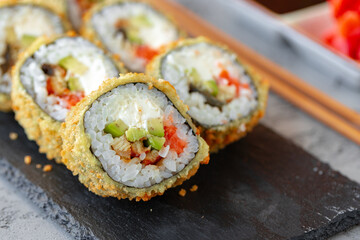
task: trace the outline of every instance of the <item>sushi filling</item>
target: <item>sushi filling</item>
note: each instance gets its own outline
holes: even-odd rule
[[[107,48],[115,54],[119,54],[126,67],[133,71],[140,72],[144,72],[146,64],[158,53],[160,47],[178,39],[178,32],[176,28],[170,21],[147,5],[142,3],[123,3],[105,7],[100,11],[94,14],[91,21],[93,26]]]
[[[43,8],[24,4],[26,5],[10,6],[0,8],[0,92],[10,94],[11,86],[10,69],[14,64],[19,53],[24,50],[39,36],[45,35],[62,34],[64,31],[60,18]]]
[[[140,188],[149,187],[171,177],[182,170],[195,156],[199,148],[197,137],[181,115],[163,93],[155,89],[149,89],[147,85],[140,83],[120,86],[105,94],[95,101],[85,115],[84,122],[85,128],[91,139],[91,150],[100,161],[104,169],[112,179],[128,186]]]
[[[87,41],[81,38],[61,38],[50,44],[41,46],[34,54],[31,58],[27,59],[20,71],[20,78],[27,91],[41,108],[57,121],[63,121],[71,107],[77,104],[84,96],[97,89],[101,85],[102,81],[118,75],[119,71],[110,58],[104,55],[103,51],[99,49]]]
[[[190,108],[189,114],[199,123],[204,126],[214,126],[226,124],[232,121],[248,116],[257,106],[257,92],[245,70],[237,61],[236,56],[216,46],[205,43],[199,43],[193,45],[182,47],[172,51],[163,59],[161,68],[162,76],[165,80],[169,81],[176,89],[181,98]]]

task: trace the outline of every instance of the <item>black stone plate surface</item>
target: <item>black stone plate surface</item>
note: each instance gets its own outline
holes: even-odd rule
[[[138,202],[99,197],[89,192],[77,180],[65,167],[46,160],[44,156],[38,153],[36,143],[27,140],[22,129],[15,121],[12,114],[0,113],[0,154],[2,158],[0,164],[1,174],[26,193],[28,197],[77,238],[122,239],[324,239],[359,223],[360,219],[360,189],[358,185],[333,170],[287,140],[279,136],[267,128],[260,125],[247,138],[232,145],[212,157],[209,165],[201,167],[197,175],[180,187],[167,191],[163,196],[155,198],[148,202]],[[181,197],[177,194],[181,188],[188,189],[196,183],[199,187],[198,191],[187,193],[186,197]],[[45,174],[34,166],[39,163],[43,165],[50,163],[54,166],[53,171]],[[23,159],[25,155],[32,155],[33,161],[31,165],[25,165]],[[19,132],[19,137],[15,142],[9,139],[9,132]]]

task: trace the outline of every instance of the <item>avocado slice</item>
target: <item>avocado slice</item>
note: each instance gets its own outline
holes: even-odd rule
[[[71,92],[72,91],[82,91],[84,90],[78,78],[74,77],[69,77],[68,82],[68,86]]]
[[[84,73],[88,70],[88,67],[83,64],[75,58],[72,56],[67,56],[59,61],[58,64],[62,67],[74,73],[82,75]]]
[[[158,118],[147,119],[147,129],[150,134],[159,137],[164,137],[165,133],[164,132],[164,127],[162,119]]]
[[[192,81],[194,85],[200,85],[202,82],[202,80],[198,72],[195,68],[190,69],[192,70],[186,70],[187,75],[189,76]]]
[[[131,142],[135,142],[142,139],[146,137],[148,133],[147,132],[145,129],[137,128],[130,128],[125,132],[127,140]]]
[[[166,139],[163,137],[152,136],[150,137],[149,137],[147,141],[150,146],[154,149],[160,151],[165,143]]]
[[[37,38],[36,36],[24,34],[23,36],[22,34],[21,43],[22,47],[26,48],[30,46]]]
[[[122,136],[128,128],[128,126],[120,119],[107,125],[106,126],[104,130],[105,133],[109,133],[110,134],[115,138]]]
[[[145,14],[141,14],[131,18],[130,21],[131,25],[133,25],[133,27],[152,27],[153,25],[151,21],[149,19]]]
[[[215,81],[214,80],[211,80],[204,82],[204,84],[207,89],[207,91],[208,89],[211,95],[216,97],[218,94],[219,93],[219,89]]]
[[[138,30],[133,28],[129,28],[126,33],[127,38],[130,42],[135,43],[140,45],[143,44],[143,40],[138,36],[139,34],[138,35]]]

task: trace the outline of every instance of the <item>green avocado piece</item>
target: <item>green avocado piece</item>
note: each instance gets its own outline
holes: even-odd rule
[[[164,137],[165,133],[164,132],[164,127],[162,119],[158,118],[153,118],[148,120],[147,121],[147,129],[150,134],[159,137]]]
[[[160,151],[165,143],[166,139],[163,137],[152,136],[150,137],[149,137],[147,141],[150,146],[154,149],[159,151],[159,149]]]
[[[62,67],[74,73],[82,75],[84,73],[88,70],[88,67],[83,64],[75,58],[72,56],[67,56],[59,61],[58,64]]]
[[[195,68],[190,69],[192,70],[186,70],[187,75],[191,78],[190,79],[194,85],[200,85],[202,82],[202,80],[198,72]]]
[[[72,77],[71,76],[68,80],[68,86],[71,92],[72,91],[82,91],[84,90],[78,78]]]
[[[133,27],[152,27],[153,25],[151,21],[149,19],[145,14],[143,14],[135,16],[130,19],[130,22]]]
[[[143,40],[137,35],[139,35],[138,30],[133,28],[129,28],[126,33],[127,35],[128,40],[133,43],[140,44],[140,45],[143,44]]]
[[[146,137],[148,133],[147,132],[145,129],[137,128],[130,128],[125,132],[127,140],[131,142],[135,142],[142,139]]]
[[[210,80],[205,82],[204,83],[206,87],[209,91],[211,95],[216,97],[218,95],[219,89],[215,81],[214,80]]]
[[[21,43],[22,47],[26,48],[30,46],[37,38],[36,36],[24,34],[23,36],[22,34]]]
[[[128,126],[120,119],[107,125],[106,126],[104,130],[105,133],[109,133],[110,134],[115,138],[122,136],[128,128]]]

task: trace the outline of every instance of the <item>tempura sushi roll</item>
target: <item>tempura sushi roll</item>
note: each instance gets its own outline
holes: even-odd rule
[[[13,86],[11,95],[16,119],[24,129],[29,139],[37,142],[40,148],[39,151],[46,154],[49,159],[55,158],[58,163],[60,160],[60,154],[62,142],[59,131],[61,125],[70,109],[79,102],[82,98],[98,88],[104,80],[118,75],[124,71],[121,66],[108,56],[102,50],[83,38],[66,36],[50,40],[46,38],[39,39],[24,53],[15,66],[13,73]]]
[[[157,78],[164,79],[170,82],[176,89],[181,99],[190,107],[189,114],[201,131],[202,137],[206,140],[210,147],[210,152],[215,152],[242,137],[253,128],[264,114],[266,106],[268,89],[268,84],[257,76],[247,67],[242,64],[234,53],[230,52],[227,48],[220,46],[209,41],[204,38],[183,40],[175,44],[162,54],[154,59],[148,66],[147,73]]]
[[[195,174],[201,163],[207,164],[209,160],[208,146],[205,141],[201,138],[187,113],[187,106],[182,103],[173,87],[165,81],[159,81],[142,74],[127,74],[104,82],[100,89],[85,98],[71,111],[62,127],[62,135],[64,143],[62,154],[64,163],[75,175],[79,175],[79,180],[94,193],[104,197],[111,196],[121,199],[126,198],[146,201],[155,196],[163,194],[166,189],[177,186]]]
[[[182,34],[178,29],[175,24],[161,13],[154,9],[149,5],[141,2],[131,1],[105,1],[97,5],[84,16],[84,26],[82,29],[82,34],[91,40],[101,44],[113,54],[118,54],[128,69],[135,72],[144,72],[147,63],[158,53],[160,48],[165,45],[180,38]]]
[[[2,0],[0,3],[0,111],[7,111],[11,110],[10,92],[11,90],[11,80],[10,71],[17,59],[18,54],[24,50],[38,37],[44,35],[62,34],[69,29],[69,25],[63,17],[62,4],[56,4],[52,1],[30,1]]]

